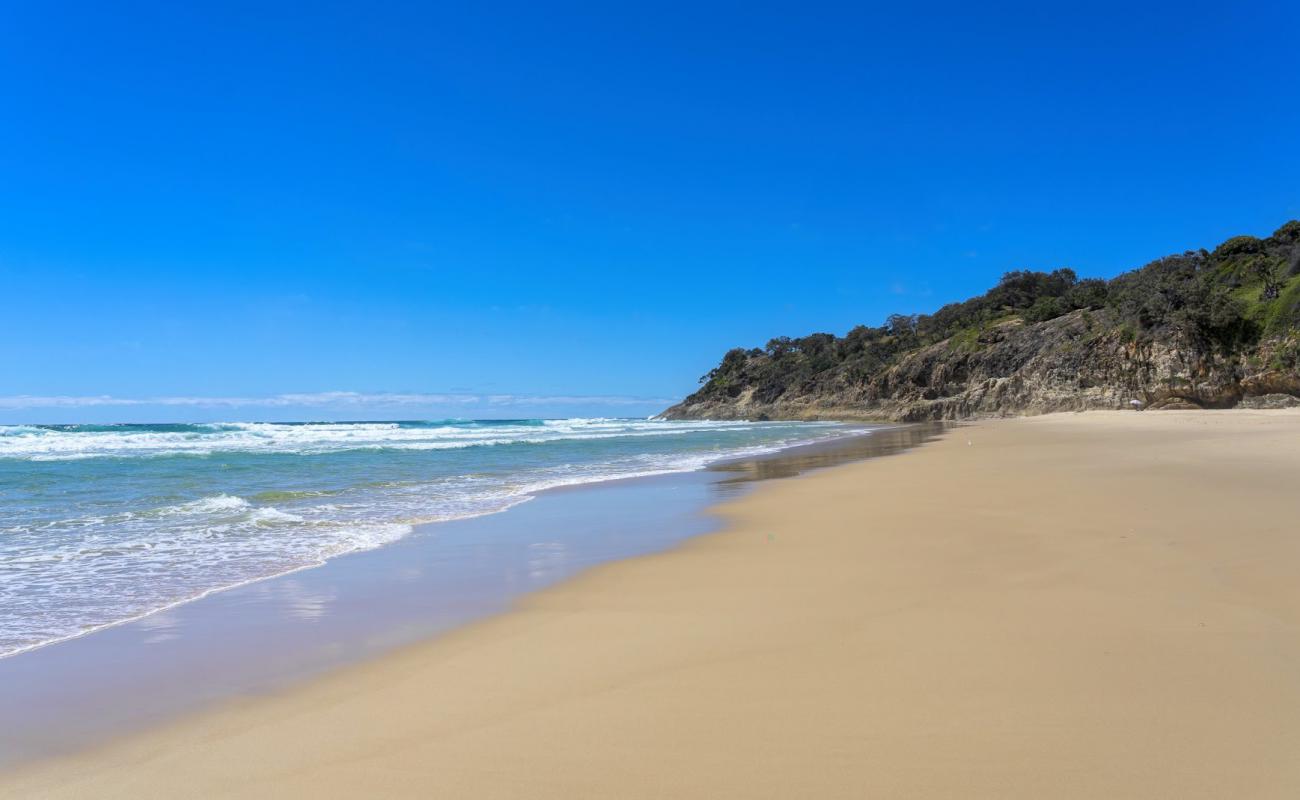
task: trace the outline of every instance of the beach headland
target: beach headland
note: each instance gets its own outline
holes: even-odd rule
[[[19,797],[563,797],[1284,798],[1300,794],[1300,656],[1299,519],[1300,413],[1232,411],[1074,414],[972,423],[918,449],[770,483],[716,508],[726,526],[666,552],[603,565],[525,598],[512,611],[263,697],[237,701],[69,757],[51,759],[0,776],[0,795]]]

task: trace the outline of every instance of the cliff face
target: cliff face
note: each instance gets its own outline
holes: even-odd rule
[[[905,421],[1044,413],[1058,411],[1131,408],[1136,400],[1145,408],[1211,408],[1300,406],[1300,276],[1287,259],[1299,259],[1295,243],[1284,239],[1274,253],[1276,271],[1260,279],[1222,252],[1181,255],[1177,272],[1164,260],[1108,283],[1082,307],[1034,323],[1043,296],[1012,299],[1013,306],[994,293],[941,310],[934,318],[906,318],[879,329],[857,329],[846,338],[817,334],[802,340],[773,340],[766,350],[732,351],[695,394],[664,412],[665,418],[764,419],[866,418]],[[927,343],[924,330],[947,324],[949,335]],[[938,319],[951,308],[959,308],[955,324]],[[1182,296],[1168,287],[1191,287]],[[1063,305],[1070,290],[1059,293]],[[1270,252],[1262,244],[1255,254]]]
[[[1117,329],[1085,311],[1078,311],[1033,326],[1016,319],[994,326],[971,345],[957,346],[947,340],[915,351],[862,384],[856,384],[842,373],[784,393],[772,403],[755,399],[755,387],[748,387],[734,396],[692,396],[663,413],[667,418],[764,419],[868,418],[907,421],[1129,408],[1136,399],[1145,408],[1224,408],[1243,404],[1262,408],[1300,404],[1300,372],[1267,367],[1274,352],[1300,349],[1300,341],[1294,337],[1267,342],[1251,353],[1229,358],[1196,354],[1196,348],[1168,340],[1142,343],[1130,341]]]

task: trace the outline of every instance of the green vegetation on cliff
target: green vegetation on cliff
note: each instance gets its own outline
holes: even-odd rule
[[[1230,405],[1253,393],[1247,379],[1253,370],[1295,371],[1300,354],[1300,221],[1290,221],[1267,238],[1235,236],[1212,251],[1199,250],[1166,257],[1110,280],[1079,279],[1072,270],[1009,272],[986,294],[946,306],[929,315],[892,315],[879,327],[858,326],[842,337],[827,333],[771,339],[763,349],[733,349],[703,378],[700,390],[666,413],[671,416],[833,415],[831,411],[889,409],[886,415],[907,418],[1114,405],[1126,391],[1148,402],[1179,398],[1195,405]],[[1057,373],[1067,361],[1076,372],[1100,372],[1098,380],[1115,382],[1111,392],[1092,392],[1090,402],[1070,403],[1068,378]],[[1052,396],[1021,388],[994,404],[984,396],[996,381],[1040,382]],[[1094,379],[1088,378],[1079,390],[1095,390]],[[983,382],[980,397],[973,396],[976,379]],[[1276,388],[1279,382],[1270,378],[1259,385]],[[1209,376],[1214,385],[1197,389]],[[998,355],[983,352],[1000,346]]]

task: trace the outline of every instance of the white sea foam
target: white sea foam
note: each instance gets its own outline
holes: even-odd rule
[[[19,479],[16,489],[0,499],[0,657],[123,622],[221,590],[322,563],[337,556],[378,547],[408,535],[417,524],[497,513],[553,488],[697,469],[720,459],[757,454],[851,431],[844,426],[745,422],[703,423],[650,420],[575,419],[487,424],[322,423],[318,424],[232,423],[186,426],[64,427],[0,426],[0,469]]]
[[[304,518],[300,516],[284,512],[272,507],[262,508],[255,510],[250,517],[251,521],[255,524],[262,525],[268,525],[303,522]]]
[[[249,507],[248,501],[240,497],[222,494],[186,503],[173,507],[160,509],[158,513],[198,514],[240,511]]]
[[[719,431],[751,431],[753,422],[676,422],[657,420],[590,419],[549,420],[538,423],[474,425],[459,424],[417,425],[394,423],[219,423],[184,426],[153,426],[179,429],[158,430],[143,426],[99,426],[88,430],[75,427],[0,426],[0,459],[54,460],[105,457],[126,458],[249,452],[301,454],[325,453],[353,449],[451,449],[509,444],[541,444],[556,441],[631,436],[699,435]]]

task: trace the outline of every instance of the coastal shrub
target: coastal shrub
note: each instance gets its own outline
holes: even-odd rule
[[[1011,309],[1028,309],[1043,298],[1061,298],[1077,283],[1077,275],[1069,268],[1056,270],[1050,273],[1027,271],[1015,271],[1004,274],[998,285],[986,295],[993,305]]]
[[[1288,277],[1287,270],[1288,264],[1281,258],[1263,256],[1257,258],[1254,268],[1256,275],[1261,283],[1260,300],[1271,300],[1279,297],[1284,281]]]
[[[1032,306],[1024,312],[1023,317],[1026,322],[1035,323],[1055,318],[1062,315],[1066,310],[1065,305],[1059,297],[1046,296],[1037,298]]]
[[[1232,294],[1232,287],[1215,278],[1215,263],[1202,252],[1189,252],[1164,258],[1111,280],[1107,303],[1117,311],[1122,319],[1133,324],[1140,338],[1153,338],[1174,333],[1188,343],[1206,350],[1216,348],[1229,349],[1256,336],[1256,327],[1246,317],[1247,307]]]
[[[1300,244],[1300,220],[1293,220],[1286,223],[1273,233],[1269,239],[1278,244]]]
[[[1296,328],[1300,328],[1300,277],[1292,279],[1276,300],[1270,306],[1264,318],[1264,331],[1269,334],[1275,334]]]
[[[1067,291],[1064,296],[1065,306],[1070,309],[1099,309],[1106,305],[1108,290],[1106,282],[1100,279],[1085,279],[1078,282]]]
[[[1231,238],[1220,245],[1213,253],[1214,258],[1229,258],[1242,255],[1264,252],[1264,242],[1257,237],[1246,235]]]
[[[931,314],[891,314],[880,326],[858,325],[842,337],[820,332],[797,338],[783,336],[770,339],[763,348],[729,350],[719,365],[701,378],[703,385],[693,399],[729,399],[752,389],[755,402],[772,403],[791,392],[815,392],[824,389],[863,386],[918,349],[943,342],[960,353],[981,350],[981,333],[1017,317],[1030,326],[1082,309],[1083,323],[1092,338],[1115,334],[1125,343],[1172,338],[1195,351],[1239,357],[1264,335],[1274,336],[1300,328],[1300,221],[1290,221],[1264,240],[1249,235],[1231,238],[1212,251],[1196,250],[1165,257],[1109,280],[1081,279],[1068,267],[1047,272],[1027,270],[1008,271],[984,294],[946,305]]]
[[[979,348],[979,341],[980,329],[972,327],[959,331],[952,336],[949,340],[951,347],[959,352],[976,352]]]
[[[749,354],[744,348],[734,348],[725,354],[719,365],[711,370],[699,379],[699,383],[708,383],[712,381],[728,381],[740,374],[748,362]]]

